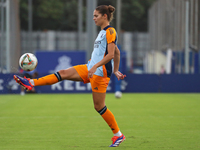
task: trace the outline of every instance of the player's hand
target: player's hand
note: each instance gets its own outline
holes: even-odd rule
[[[127,75],[123,75],[120,71],[118,71],[114,72],[114,73],[118,80],[121,80],[119,79],[123,80],[126,76]]]
[[[92,78],[94,73],[95,73],[97,68],[94,66],[88,71],[88,78]]]

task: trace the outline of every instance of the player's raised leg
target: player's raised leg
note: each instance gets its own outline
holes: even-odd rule
[[[29,79],[25,77],[23,78],[17,75],[14,75],[14,80],[15,78],[16,82],[23,86],[25,88],[29,90],[30,90],[34,87],[32,86],[40,86],[47,85],[51,85],[63,80],[68,80],[79,81],[83,81],[81,77],[79,75],[74,67],[71,67],[65,70],[61,70],[53,74],[48,75],[37,79]]]

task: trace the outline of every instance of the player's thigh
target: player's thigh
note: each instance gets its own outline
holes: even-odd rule
[[[106,93],[104,93],[92,92],[93,98],[94,108],[98,111],[102,109],[105,105],[105,101]]]
[[[64,80],[68,80],[79,81],[83,81],[79,74],[78,73],[75,68],[71,67],[69,68],[64,70],[60,70],[59,73],[63,81]]]

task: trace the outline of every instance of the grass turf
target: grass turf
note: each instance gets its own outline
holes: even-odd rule
[[[29,149],[40,150],[55,150],[74,149],[89,150],[112,149],[108,147],[111,143],[111,138],[113,135],[108,126],[97,112],[93,108],[92,98],[91,94],[28,94],[24,96],[16,95],[0,95],[0,150],[7,150]],[[158,150],[165,149],[184,150],[193,149],[197,150],[200,149],[200,94],[123,94],[122,99],[115,99],[113,94],[107,94],[106,101],[106,106],[113,112],[121,130],[126,137],[126,140],[117,149]]]

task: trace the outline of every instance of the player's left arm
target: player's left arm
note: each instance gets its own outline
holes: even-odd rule
[[[114,59],[114,73],[118,71],[119,70],[120,58],[120,52],[117,46],[115,46]]]
[[[117,80],[124,79],[125,76],[126,78],[126,75],[124,75],[119,71],[120,57],[120,51],[117,46],[115,46],[114,61],[114,73],[117,78],[119,79]]]

